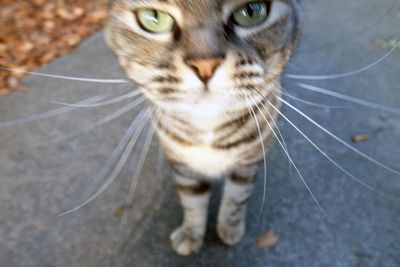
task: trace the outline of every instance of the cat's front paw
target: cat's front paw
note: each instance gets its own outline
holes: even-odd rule
[[[241,240],[245,233],[245,224],[244,220],[241,220],[240,222],[232,224],[219,222],[217,225],[217,231],[218,235],[223,242],[227,245],[232,246],[238,244]]]
[[[204,233],[200,233],[194,229],[184,226],[182,226],[177,229],[171,234],[170,238],[174,251],[179,255],[184,256],[188,256],[195,253],[199,252],[203,244]]]

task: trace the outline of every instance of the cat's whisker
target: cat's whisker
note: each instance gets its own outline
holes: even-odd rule
[[[263,154],[264,175],[264,181],[263,194],[262,201],[259,213],[259,217],[261,217],[264,207],[266,199],[267,183],[267,170],[266,153],[262,132],[255,112],[248,100],[247,96],[246,95],[246,100],[249,111],[251,115],[255,121],[258,131],[260,137],[260,141]]]
[[[285,140],[284,141],[283,135],[277,123],[276,122],[272,116],[271,119],[273,123],[273,125],[276,129],[281,142],[282,142],[285,149],[288,150]],[[253,102],[257,102],[263,106],[265,109],[265,106],[261,100],[262,100],[266,97],[260,93],[261,98],[260,101],[255,101],[254,98],[251,98]],[[292,166],[289,160],[289,165],[292,172]],[[252,94],[247,95],[250,97],[251,97]]]
[[[295,163],[294,162],[288,151],[278,137],[276,133],[266,117],[262,111],[259,107],[256,102],[254,102],[259,111],[263,118],[264,119],[271,130],[273,134],[279,143],[287,157],[291,164],[295,169],[299,176],[302,182],[310,194],[312,198],[321,210],[324,211],[324,210],[317,199],[315,195],[312,191],[310,187],[308,185],[305,179]],[[272,120],[274,119],[266,107],[263,105],[264,108],[267,113]]]
[[[135,167],[135,171],[134,171],[131,184],[129,188],[129,191],[124,203],[126,206],[131,204],[133,200],[142,170],[152,141],[154,137],[155,132],[155,128],[150,122],[148,132],[140,153],[140,157]],[[128,212],[124,212],[122,217],[120,221],[117,241],[121,235],[123,226],[127,224],[126,223],[128,218]]]
[[[281,94],[287,97],[296,101],[307,105],[321,108],[334,109],[340,109],[349,108],[351,107],[343,106],[335,106],[317,103],[306,100],[295,96],[290,93],[282,87],[280,83],[274,82],[272,83],[277,87]]]
[[[74,110],[78,109],[78,107],[62,107],[57,109],[56,109],[30,116],[18,119],[6,121],[0,121],[0,127],[5,126],[13,126],[37,121],[54,117],[67,113]],[[96,103],[105,99],[107,97],[103,95],[97,95],[99,96],[91,97],[91,98],[75,103],[78,105],[83,105]]]
[[[107,116],[102,119],[95,122],[77,131],[57,137],[51,140],[44,142],[32,145],[30,146],[35,147],[40,146],[44,146],[61,142],[68,140],[87,133],[108,123],[120,117],[133,109],[143,103],[146,99],[147,98],[142,97],[127,105],[115,112]]]
[[[157,177],[157,181],[160,182],[162,178],[162,172],[164,168],[165,157],[162,145],[159,139],[158,144],[158,149],[157,166],[157,170],[156,175]]]
[[[327,159],[335,166],[343,172],[352,179],[358,183],[372,191],[373,191],[383,196],[385,196],[384,194],[375,188],[356,177],[344,168],[338,163],[334,160],[324,151],[309,138],[305,133],[286,116],[268,100],[267,100],[269,104],[275,111],[279,113],[279,115],[283,118],[298,132],[316,149]]]
[[[311,85],[302,83],[297,83],[298,86],[304,89],[315,92],[327,95],[353,103],[371,108],[385,112],[397,114],[400,114],[400,109],[392,108],[394,107],[389,107],[372,102],[346,95],[329,90]]]
[[[283,99],[281,97],[277,96],[282,102],[305,118],[324,132],[343,145],[355,153],[359,155],[373,163],[389,171],[398,175],[400,175],[400,171],[398,171],[376,160],[364,153],[357,149],[340,138],[322,126],[303,112],[298,109]]]
[[[94,183],[98,181],[103,180],[114,164],[119,157],[119,159],[115,167],[104,183],[87,200],[73,208],[69,210],[58,215],[59,217],[64,216],[76,211],[89,204],[105,191],[115,180],[124,167],[134,148],[145,126],[149,119],[148,117],[150,109],[148,107],[147,109],[140,112],[140,113],[132,123],[126,134],[113,152],[111,156],[103,166],[99,173],[95,176]],[[84,194],[91,191],[89,187]],[[123,154],[120,156],[121,152]],[[147,117],[147,119],[143,118]]]
[[[282,133],[278,125],[270,113],[267,111],[277,131],[282,143],[283,143],[285,149],[288,151],[288,148],[285,141]],[[288,160],[289,165],[290,169],[291,174],[292,172],[292,165],[289,159]],[[263,102],[261,101],[258,102],[263,106],[263,108],[267,110]],[[262,94],[259,95],[263,98]],[[257,89],[256,91],[258,91]],[[273,94],[273,91],[272,92]],[[281,92],[282,94],[282,91]]]
[[[346,107],[325,105],[316,103],[302,99],[292,95],[292,94],[282,91],[281,93],[285,96],[294,100],[301,103],[316,107],[323,108],[335,109],[348,108]]]
[[[101,181],[111,169],[112,167],[123,152],[133,135],[137,130],[138,128],[142,130],[142,127],[144,127],[144,123],[146,116],[148,116],[150,112],[149,108],[141,111],[135,118],[131,124],[128,130],[121,139],[117,146],[112,153],[96,176],[93,180],[92,185],[88,187],[82,195],[81,199],[88,198],[93,190],[91,188],[95,186],[95,184]],[[139,122],[141,124],[138,126]]]
[[[94,83],[115,84],[122,84],[129,83],[129,81],[128,80],[120,79],[100,79],[92,78],[78,77],[70,76],[58,75],[43,73],[26,71],[22,70],[19,68],[12,68],[0,67],[0,70],[6,71],[15,72],[37,76],[48,78],[60,79],[73,81],[86,82]]]
[[[302,80],[325,80],[343,78],[353,76],[360,73],[365,72],[381,63],[383,61],[388,57],[399,47],[400,47],[400,41],[396,43],[392,49],[383,56],[374,62],[358,69],[344,73],[327,75],[305,75],[291,74],[287,74],[284,76],[291,79]]]
[[[142,94],[143,93],[139,90],[134,90],[136,91],[130,92],[121,96],[119,96],[109,100],[93,104],[73,104],[57,101],[52,101],[52,103],[70,107],[87,108],[91,108],[100,107],[117,103],[121,102],[125,100],[130,99]]]

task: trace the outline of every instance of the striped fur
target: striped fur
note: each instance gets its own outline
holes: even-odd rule
[[[116,0],[113,5],[111,15],[106,28],[106,41],[117,55],[128,76],[138,83],[156,110],[154,114],[154,124],[174,171],[174,177],[184,212],[183,224],[171,235],[172,246],[179,255],[189,255],[200,250],[205,232],[207,217],[207,208],[210,195],[210,182],[221,178],[225,179],[224,195],[221,203],[217,228],[220,238],[228,245],[236,244],[244,234],[246,206],[253,187],[253,181],[258,163],[264,157],[261,142],[270,147],[272,136],[270,127],[279,115],[269,104],[269,102],[280,108],[280,76],[295,46],[299,35],[298,14],[298,3],[294,0],[265,0],[271,11],[267,20],[261,24],[251,28],[234,27],[229,21],[230,15],[238,6],[252,1],[238,0]],[[170,14],[177,22],[172,32],[159,35],[146,32],[140,28],[135,17],[135,11],[141,8],[156,9]]]

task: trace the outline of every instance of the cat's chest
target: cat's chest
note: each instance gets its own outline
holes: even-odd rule
[[[187,138],[190,143],[200,146],[211,146],[219,137],[218,129],[222,124],[227,123],[222,114],[221,116],[204,117],[196,116],[187,116],[184,118],[178,119],[175,117],[167,118],[165,122],[166,127],[170,128],[171,131],[176,131],[177,134],[182,136],[183,138]]]
[[[199,142],[199,144],[206,146],[211,145],[217,138],[217,132],[216,130],[223,121],[220,117],[207,117],[203,118],[195,117],[191,117],[190,119],[190,123],[189,127],[192,127],[192,130],[196,133],[196,137]]]
[[[170,156],[194,170],[209,176],[210,177],[219,177],[225,173],[233,167],[237,161],[237,155],[231,151],[218,149],[213,146],[214,142],[220,137],[216,129],[224,122],[223,118],[219,117],[218,118],[210,117],[201,118],[197,117],[191,117],[186,126],[191,133],[186,136],[191,144],[189,145],[181,142],[170,135],[165,134],[162,130],[160,133],[160,137],[164,140],[164,144],[168,149]],[[174,124],[171,120],[169,127],[174,128]],[[185,134],[181,131],[182,138],[185,138]],[[178,129],[178,125],[176,124],[176,129]],[[179,127],[183,127],[182,123]]]

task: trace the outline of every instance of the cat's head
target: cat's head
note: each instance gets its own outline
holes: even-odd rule
[[[106,41],[117,54],[122,65],[131,79],[140,84],[144,93],[152,102],[161,107],[176,110],[191,112],[201,115],[217,113],[237,105],[243,105],[246,93],[257,91],[265,92],[278,86],[280,75],[296,43],[299,32],[297,0],[116,0],[113,4],[111,14],[106,29]]]

